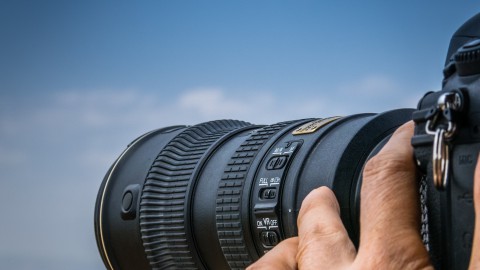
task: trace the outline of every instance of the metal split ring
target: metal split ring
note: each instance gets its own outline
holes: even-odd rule
[[[433,180],[435,185],[437,189],[442,190],[446,188],[448,182],[449,166],[449,148],[445,141],[445,129],[437,129],[435,133],[433,149]]]

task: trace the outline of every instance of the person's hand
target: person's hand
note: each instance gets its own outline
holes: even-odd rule
[[[418,186],[412,148],[409,143],[413,133],[413,123],[409,122],[398,129],[382,150],[365,165],[361,193],[360,242],[358,252],[349,238],[340,218],[338,202],[330,189],[322,187],[311,192],[304,200],[298,218],[298,237],[286,239],[247,269],[395,269],[433,269],[430,263],[428,254],[419,235],[420,217]],[[475,187],[475,207],[477,214],[473,248],[470,268],[480,268],[480,204],[480,184]],[[476,165],[475,183],[480,181],[480,165]]]

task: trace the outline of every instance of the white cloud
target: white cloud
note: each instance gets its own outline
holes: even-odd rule
[[[364,95],[372,97],[380,96],[384,96],[395,93],[399,91],[399,85],[390,78],[382,75],[375,74],[366,76],[357,81],[340,84],[339,89],[342,93],[347,94],[357,94]]]
[[[215,87],[192,88],[170,98],[163,94],[146,93],[134,90],[67,91],[55,94],[38,103],[18,108],[11,106],[11,110],[0,116],[0,147],[8,145],[11,153],[8,158],[4,153],[0,159],[0,164],[6,164],[6,160],[24,160],[28,148],[17,140],[22,139],[30,143],[36,140],[40,143],[72,143],[69,137],[76,138],[75,144],[84,146],[81,151],[87,153],[82,156],[91,157],[95,153],[108,158],[108,154],[101,155],[98,151],[108,151],[112,141],[126,140],[124,143],[147,131],[164,126],[182,124],[191,125],[210,120],[230,118],[265,124],[291,119],[337,115],[344,115],[363,112],[378,112],[403,107],[412,107],[416,105],[417,96],[407,95],[408,91],[393,79],[379,75],[370,75],[355,81],[341,83],[337,86],[327,87],[314,94],[304,94],[296,92],[285,94],[266,91],[250,91],[234,92]],[[22,148],[26,151],[16,151]],[[115,149],[116,154],[120,151]]]
[[[403,108],[412,108],[416,106],[416,101],[421,97],[423,93],[414,93],[411,89],[409,85],[402,84],[392,78],[382,75],[375,74],[365,76],[357,80],[346,82],[339,84],[337,88],[338,94],[334,96],[334,100],[330,100],[337,106],[347,108],[349,114],[353,113],[370,112],[381,112],[394,109]]]
[[[296,104],[281,104],[282,98],[277,96],[273,93],[269,92],[253,92],[243,91],[234,93],[233,91],[228,92],[219,88],[195,88],[185,92],[178,98],[177,105],[172,110],[189,116],[193,116],[204,121],[227,118],[251,121],[256,123],[264,121],[272,122],[276,120],[279,121],[284,120],[289,117],[287,108]]]
[[[234,92],[215,87],[207,87],[190,89],[170,98],[163,94],[144,93],[136,90],[67,91],[55,94],[38,103],[21,106],[11,106],[10,110],[0,116],[0,147],[11,149],[0,157],[0,164],[24,161],[25,156],[29,156],[27,146],[36,142],[40,144],[53,143],[63,144],[74,143],[70,140],[75,138],[75,144],[84,146],[79,150],[86,153],[74,155],[90,157],[98,155],[108,158],[109,154],[100,154],[99,151],[108,151],[114,141],[125,140],[123,145],[140,134],[162,126],[185,124],[191,125],[210,120],[229,118],[267,124],[285,120],[312,117],[321,117],[333,115],[344,115],[363,112],[378,112],[403,107],[414,107],[418,97],[406,94],[405,88],[391,78],[379,75],[370,75],[355,81],[341,83],[337,86],[320,89],[318,93],[308,95],[295,92],[284,94],[266,91],[250,91]],[[120,149],[114,149],[113,153],[117,154]],[[20,143],[21,139],[29,143]]]
[[[181,108],[189,110],[193,110],[198,112],[206,116],[213,116],[221,114],[243,114],[249,109],[241,101],[226,97],[221,89],[209,88],[199,88],[185,93],[180,97],[178,102]]]

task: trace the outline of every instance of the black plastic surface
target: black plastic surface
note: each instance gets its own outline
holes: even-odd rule
[[[450,41],[449,47],[446,59],[446,66],[450,61],[450,60],[458,49],[465,44],[470,41],[474,39],[480,39],[480,29],[479,25],[480,19],[480,13],[471,18],[466,22],[455,32]]]
[[[189,203],[186,199],[189,189],[194,187],[196,179],[192,177],[210,147],[226,133],[250,125],[245,122],[229,120],[220,120],[201,124],[188,128],[169,142],[153,163],[144,185],[140,207],[140,223],[142,238],[147,256],[151,266],[156,269],[179,268],[199,269],[203,267],[193,242],[193,237],[187,227],[191,221],[187,213]]]
[[[121,155],[107,173],[103,181],[99,191],[95,208],[95,231],[98,247],[106,268],[121,269],[136,269],[140,270],[151,269],[146,257],[141,238],[138,217],[132,220],[123,220],[121,212],[121,207],[125,188],[130,185],[136,185],[143,186],[150,167],[155,158],[164,146],[184,128],[183,126],[169,127],[150,132],[140,137],[130,144],[126,151]],[[136,204],[132,205],[131,210],[138,211],[139,205],[139,199]]]
[[[455,55],[455,62],[456,70],[459,76],[467,76],[474,75],[480,73],[480,39],[474,39],[470,41],[458,50],[458,51]]]

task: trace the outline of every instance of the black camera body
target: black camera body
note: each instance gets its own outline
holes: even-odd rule
[[[191,126],[174,126],[158,129],[145,134],[133,141],[111,166],[100,187],[95,208],[95,232],[99,250],[106,267],[112,269],[243,269],[272,249],[282,240],[297,235],[296,221],[303,200],[312,189],[325,185],[333,190],[339,202],[342,221],[354,244],[358,245],[359,231],[360,194],[363,168],[367,161],[379,151],[398,127],[413,118],[415,124],[415,134],[412,141],[418,166],[423,175],[420,180],[422,220],[422,237],[435,267],[439,269],[467,269],[471,252],[474,224],[473,189],[473,176],[480,147],[480,13],[463,25],[452,37],[445,67],[442,91],[428,93],[420,100],[417,110],[399,109],[377,114],[368,113],[346,116],[295,120],[269,125],[257,125],[235,120],[218,120]]]
[[[473,176],[480,147],[480,13],[463,25],[452,37],[444,71],[444,78],[441,91],[428,93],[419,101],[417,110],[413,114],[413,119],[416,123],[415,134],[412,139],[418,166],[425,176],[421,183],[422,201],[422,234],[425,243],[429,250],[436,268],[449,269],[467,269],[471,252],[474,226],[473,187]]]

